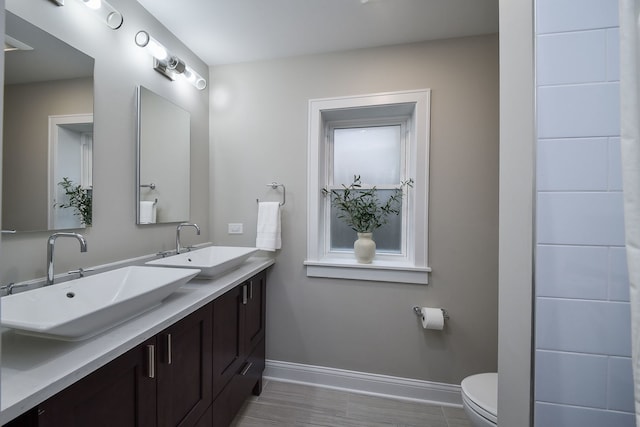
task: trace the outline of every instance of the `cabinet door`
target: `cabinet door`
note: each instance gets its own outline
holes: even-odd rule
[[[241,285],[225,293],[213,302],[213,346],[214,350],[213,359],[213,393],[214,399],[241,367],[244,362],[244,344],[242,340],[241,332],[244,328],[244,312],[242,303],[244,287]]]
[[[157,414],[158,426],[194,426],[210,405],[212,400],[212,334],[211,330],[212,320],[212,305],[209,304],[168,328],[157,336],[158,346],[157,367]]]
[[[247,288],[247,294],[246,303],[244,308],[246,321],[244,333],[245,355],[251,353],[256,346],[265,336],[266,285],[266,272],[263,271],[249,280],[245,285]]]
[[[156,339],[151,339],[128,352],[39,405],[38,425],[42,427],[83,427],[88,426],[97,427],[102,426],[137,427],[156,426],[156,381],[153,377],[153,353]]]

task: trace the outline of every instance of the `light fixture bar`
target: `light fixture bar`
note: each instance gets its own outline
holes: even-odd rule
[[[157,71],[169,79],[173,81],[181,76],[199,90],[203,90],[207,84],[205,79],[178,57],[170,53],[162,44],[152,37],[146,31],[142,30],[135,35],[135,43],[140,47],[145,48],[154,59],[153,67]]]
[[[207,84],[206,80],[202,77],[194,70],[190,66],[186,66],[184,74],[185,79],[195,87],[200,90],[206,89]]]
[[[108,27],[115,30],[121,27],[123,23],[123,15],[105,0],[78,0],[90,9],[94,15],[104,22]],[[65,6],[65,0],[50,0],[59,6]]]
[[[96,15],[105,22],[108,27],[115,30],[121,27],[123,23],[123,18],[122,14],[118,11],[105,0],[79,0],[86,6]]]

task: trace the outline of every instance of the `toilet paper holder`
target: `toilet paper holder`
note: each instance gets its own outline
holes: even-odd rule
[[[421,307],[415,306],[413,308],[414,313],[419,317],[421,317],[422,316]],[[440,310],[441,310],[443,314],[443,318],[446,320],[449,320],[450,318],[447,311],[445,309],[441,308]]]

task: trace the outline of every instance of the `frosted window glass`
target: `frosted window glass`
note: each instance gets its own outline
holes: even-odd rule
[[[360,175],[362,184],[380,185],[385,184],[395,184],[400,182],[401,148],[401,125],[387,126],[335,129],[334,134],[333,185],[349,184],[353,182],[354,175]]]
[[[393,215],[389,216],[389,222],[373,232],[373,239],[376,243],[376,248],[377,252],[396,253],[401,253],[402,217],[402,212],[398,215]],[[337,209],[332,206],[331,211],[330,232],[331,250],[346,250],[353,251],[353,246],[354,242],[357,238],[357,233],[344,223],[345,222],[337,217],[338,213]],[[394,190],[378,190],[380,202],[385,202],[391,195]]]

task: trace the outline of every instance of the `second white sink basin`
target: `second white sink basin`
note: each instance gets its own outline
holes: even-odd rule
[[[21,293],[1,298],[0,322],[3,326],[15,329],[19,333],[72,341],[86,339],[159,305],[162,300],[200,272],[196,269],[169,269],[140,266],[130,266]]]
[[[257,248],[243,247],[210,246],[204,248],[171,256],[145,263],[148,265],[168,267],[191,268],[196,268],[202,271],[196,277],[207,278],[211,278],[233,269],[237,267],[259,250]]]

